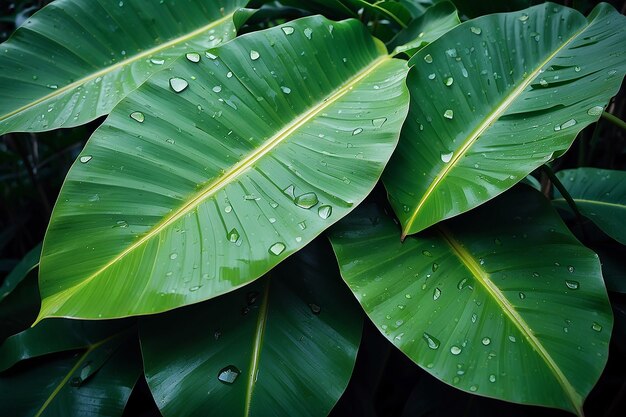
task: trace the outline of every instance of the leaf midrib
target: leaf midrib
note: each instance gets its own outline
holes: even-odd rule
[[[246,171],[256,162],[273,150],[291,135],[295,131],[322,112],[352,90],[353,87],[372,73],[382,64],[393,59],[388,55],[382,55],[356,74],[346,83],[330,95],[327,99],[323,100],[306,112],[301,115],[270,138],[261,146],[236,164],[216,181],[210,184],[202,190],[186,204],[174,212],[160,223],[156,225],[153,229],[91,275],[83,280],[65,289],[45,298],[44,301],[52,298],[57,306],[64,303],[72,294],[89,283],[103,272],[155,236],[161,231],[196,208],[205,200],[209,198]],[[49,315],[45,315],[44,303],[35,324]]]
[[[248,382],[246,390],[245,407],[245,416],[249,416],[253,393],[256,382],[256,376],[258,371],[260,356],[266,328],[268,313],[269,287],[270,287],[271,277],[265,284],[263,295],[259,309],[259,311],[255,334],[253,340],[253,347],[248,378]]]
[[[561,386],[564,392],[574,407],[578,415],[583,415],[581,404],[582,400],[580,396],[543,345],[539,339],[535,336],[530,327],[500,290],[493,282],[490,276],[479,264],[460,242],[457,241],[449,230],[443,226],[438,226],[438,233],[451,249],[453,253],[461,262],[482,285],[487,292],[500,307],[503,312],[522,334],[527,341],[543,360],[554,375]]]
[[[403,240],[409,232],[419,213],[435,190],[466,153],[485,132],[489,128],[495,123],[510,106],[530,85],[539,75],[544,67],[581,34],[592,24],[588,20],[586,25],[576,32],[564,43],[538,65],[534,71],[528,75],[524,81],[508,95],[504,97],[503,101],[490,113],[477,128],[472,131],[458,151],[454,153],[452,160],[445,164],[442,169],[429,186],[413,212],[413,213],[403,228],[402,235]]]
[[[215,27],[231,19],[234,13],[233,11],[223,17],[184,35],[170,40],[164,43],[137,54],[127,59],[88,75],[63,87],[57,89],[52,92],[29,103],[4,115],[0,116],[0,122],[1,122],[15,115],[38,105],[50,99],[60,96],[66,92],[74,89],[92,80],[106,75],[149,56],[156,54],[177,44],[182,43]]]
[[[626,204],[614,203],[597,200],[591,200],[579,198],[572,197],[573,201],[579,203],[577,202],[594,205],[611,207],[616,208],[622,210],[626,210]],[[562,202],[567,203],[567,201],[563,198],[556,198],[552,200],[555,202]]]

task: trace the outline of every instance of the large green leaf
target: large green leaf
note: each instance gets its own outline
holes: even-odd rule
[[[328,262],[332,255],[327,242],[318,240],[258,281],[237,291],[198,305],[142,320],[141,341],[146,377],[155,399],[165,417],[206,416],[326,416],[346,387],[351,376],[362,331],[362,312],[340,279],[335,262]]]
[[[125,334],[111,336],[92,344],[81,353],[50,356],[26,363],[18,369],[12,369],[0,374],[0,414],[4,416],[83,416],[88,417],[121,416],[131,392],[141,372],[141,360],[135,339]]]
[[[599,377],[606,362],[612,325],[612,315],[597,256],[575,239],[541,194],[525,186],[520,186],[477,210],[400,242],[400,229],[391,219],[372,207],[360,209],[337,226],[332,235],[332,241],[343,276],[369,316],[387,338],[424,369],[445,382],[465,391],[514,402],[556,407],[582,414],[583,401]]]
[[[559,171],[557,175],[573,199],[580,213],[591,220],[604,232],[622,244],[626,245],[626,172],[593,168],[579,168],[577,169]],[[556,190],[553,203],[560,208],[569,209],[568,203]]]
[[[108,113],[123,97],[184,52],[205,50],[233,37],[232,12],[246,4],[246,0],[170,0],[156,1],[134,0],[107,0],[99,1],[57,0],[34,15],[5,42],[0,47],[0,134],[13,131],[40,131],[80,125]]]
[[[219,48],[206,53],[198,64],[184,59],[156,75],[118,105],[104,124],[95,132],[70,171],[57,201],[44,243],[40,274],[40,288],[43,300],[41,316],[112,317],[159,312],[200,301],[228,292],[256,279],[352,210],[373,188],[396,145],[408,108],[408,92],[405,85],[406,62],[388,57],[382,44],[371,37],[358,21],[332,22],[318,15],[240,37]]]
[[[393,207],[403,226],[403,234],[416,233],[442,220],[474,208],[511,187],[540,165],[565,152],[581,129],[597,120],[608,101],[618,90],[626,68],[626,19],[607,4],[598,5],[588,20],[574,10],[549,3],[517,13],[490,15],[460,25],[418,52],[409,63],[414,65],[406,82],[412,92],[410,110],[398,148],[383,178]]]

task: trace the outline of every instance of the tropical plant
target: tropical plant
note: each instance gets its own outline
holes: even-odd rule
[[[248,1],[244,0],[56,0],[30,16],[42,4],[18,3],[3,22],[20,26],[0,47],[0,132],[3,136],[3,197],[6,201],[0,246],[5,252],[0,293],[0,409],[5,416],[238,415],[451,415],[471,397],[477,414],[548,412],[524,404],[560,409],[583,416],[585,400],[603,374],[611,350],[617,379],[624,378],[626,321],[624,245],[626,241],[626,124],[618,118],[625,102],[616,98],[626,71],[626,18],[608,3],[577,5],[588,14],[556,3],[389,0]],[[590,408],[588,414],[617,415],[626,384],[608,384],[608,403]],[[408,385],[381,399],[384,383]],[[52,191],[57,199],[52,210],[46,195]]]

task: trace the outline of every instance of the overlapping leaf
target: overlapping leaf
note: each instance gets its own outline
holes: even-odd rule
[[[626,246],[626,172],[593,168],[580,168],[571,170],[564,170],[557,173],[558,177],[572,197],[579,211],[593,222],[604,232]],[[553,203],[564,209],[569,209],[568,203],[556,190]]]
[[[352,210],[371,191],[395,147],[408,109],[408,92],[405,85],[406,62],[390,58],[381,43],[372,38],[358,21],[333,22],[318,16],[294,21],[282,26],[242,36],[201,56],[198,63],[183,58],[170,68],[160,72],[124,100],[94,134],[69,173],[54,210],[46,236],[40,268],[40,285],[43,301],[40,317],[55,316],[102,318],[159,312],[211,298],[239,287],[259,277]]]
[[[191,0],[177,1],[113,0],[99,1],[57,0],[31,17],[0,48],[0,134],[15,131],[40,131],[80,125],[110,112],[114,105],[153,74],[169,64],[184,52],[195,49],[203,51],[235,36],[231,13],[246,4],[247,0],[227,0],[213,1]]]
[[[581,414],[584,399],[600,376],[607,359],[612,323],[611,309],[605,289],[597,256],[577,241],[540,193],[521,185],[481,208],[400,242],[400,229],[391,219],[372,207],[361,208],[336,226],[331,237],[343,276],[369,316],[385,336],[415,362],[443,381],[465,391],[509,401],[560,408]]]
[[[336,266],[327,259],[333,255],[326,241],[316,241],[263,278],[237,291],[198,305],[142,320],[141,341],[147,380],[158,406],[165,417],[207,416],[322,416],[327,414],[341,395],[351,376],[361,335],[362,315],[359,307],[341,281]]]
[[[586,20],[578,11],[549,3],[516,13],[489,15],[462,24],[418,52],[410,61],[412,68],[407,82],[412,93],[410,110],[398,149],[383,178],[391,203],[403,226],[404,235],[418,232],[440,221],[472,209],[511,187],[536,168],[567,150],[580,130],[597,120],[608,101],[619,89],[626,67],[626,18],[607,4],[600,4]]]

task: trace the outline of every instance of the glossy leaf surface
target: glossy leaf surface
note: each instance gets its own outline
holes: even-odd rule
[[[0,413],[4,416],[83,416],[88,417],[121,416],[131,392],[141,372],[141,360],[134,338],[115,336],[113,338],[105,339],[93,344],[86,350],[80,353],[51,356],[30,362],[24,366],[0,373]]]
[[[151,75],[159,71],[185,52],[202,51],[235,37],[232,12],[246,4],[245,0],[182,0],[147,1],[143,0],[99,1],[57,0],[30,18],[0,48],[0,134],[16,131],[41,131],[80,125],[108,113],[121,99],[140,85]]]
[[[157,403],[165,417],[211,416],[326,416],[344,390],[351,376],[362,331],[362,312],[341,280],[335,264],[327,261],[333,255],[326,241],[318,240],[282,264],[265,277],[237,291],[207,302],[143,320],[141,330],[141,342],[147,380]]]
[[[159,312],[211,298],[237,288],[257,278],[351,211],[373,188],[396,145],[408,107],[408,92],[405,85],[406,62],[390,58],[357,20],[334,22],[315,16],[240,37],[203,55],[198,63],[184,59],[156,75],[123,101],[91,138],[65,180],[46,235],[40,270],[40,285],[43,301],[40,317],[59,316],[102,318]]]
[[[389,48],[392,49],[394,54],[404,53],[410,56],[414,55],[418,50],[431,43],[453,28],[460,24],[459,16],[453,4],[446,1],[435,5],[427,9],[423,15],[412,21],[408,27],[399,33],[389,44]]]
[[[561,171],[556,174],[571,196],[581,214],[588,218],[604,232],[622,244],[626,245],[626,172],[593,168],[577,168],[579,169],[565,170]],[[570,209],[566,201],[556,189],[553,203],[558,207],[568,210]]]
[[[566,151],[576,136],[585,126],[597,121],[609,99],[618,91],[626,68],[626,19],[607,4],[599,4],[587,20],[575,10],[549,3],[520,12],[485,16],[460,25],[415,54],[409,63],[413,66],[407,80],[411,95],[410,113],[404,126],[400,143],[384,178],[392,205],[403,226],[403,235],[416,233],[440,221],[470,210],[510,188],[536,168]]]
[[[597,256],[575,239],[541,194],[524,186],[512,190],[481,208],[400,242],[400,229],[392,220],[371,206],[358,210],[334,229],[331,238],[340,266],[342,275],[369,316],[389,340],[424,369],[445,382],[465,391],[509,401],[560,408],[581,414],[584,399],[600,376],[607,359],[612,323],[612,315]]]

